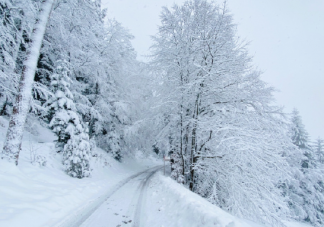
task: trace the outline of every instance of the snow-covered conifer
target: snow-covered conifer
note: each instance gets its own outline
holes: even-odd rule
[[[63,152],[64,146],[70,138],[69,133],[65,131],[72,116],[70,115],[75,115],[76,108],[73,100],[74,98],[70,90],[70,86],[71,80],[68,75],[69,70],[67,62],[60,61],[55,72],[51,77],[51,89],[54,95],[45,105],[48,109],[48,116],[50,120],[50,126],[55,134],[57,135],[56,147],[58,148],[57,152]]]
[[[324,140],[319,137],[320,138],[317,138],[313,145],[313,149],[317,158],[317,161],[320,163],[324,164]]]
[[[297,109],[294,109],[292,113],[291,120],[291,137],[293,144],[294,144],[303,152],[304,156],[302,160],[301,159],[301,164],[302,168],[308,168],[312,166],[316,165],[314,153],[310,145],[309,141],[309,137],[301,118]]]
[[[290,136],[295,148],[291,149],[286,149],[284,156],[286,157],[290,166],[291,178],[288,178],[286,182],[283,182],[283,193],[287,198],[290,210],[291,210],[293,218],[299,221],[305,221],[310,223],[315,226],[322,226],[324,222],[324,216],[322,211],[324,210],[324,176],[323,168],[318,155],[317,148],[321,149],[321,140],[316,141],[318,145],[312,148],[309,144],[308,134],[297,109],[293,109],[290,125]]]
[[[73,177],[81,178],[89,176],[90,172],[89,160],[90,158],[90,147],[89,138],[87,133],[80,118],[76,112],[76,108],[73,100],[73,96],[69,88],[71,81],[68,75],[68,63],[63,61],[58,63],[57,68],[52,76],[51,81],[54,97],[48,101],[47,105],[52,118],[49,125],[57,136],[56,146],[59,152],[63,152],[63,163],[68,174]]]
[[[63,158],[63,163],[67,174],[73,177],[80,178],[86,177],[90,176],[90,165],[89,161],[91,156],[90,153],[91,149],[89,141],[89,137],[86,130],[84,128],[80,119],[77,114],[74,112],[69,114],[71,118],[65,130],[65,131],[70,137],[66,144],[64,145]]]
[[[294,109],[292,113],[291,121],[292,127],[291,125],[292,136],[291,134],[293,143],[301,149],[307,149],[309,148],[309,144],[308,134],[303,123],[302,124],[302,120],[297,109]]]

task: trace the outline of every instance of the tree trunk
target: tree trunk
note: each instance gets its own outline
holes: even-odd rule
[[[181,107],[180,116],[181,116],[180,121],[181,132],[180,139],[180,147],[181,163],[181,173],[184,177],[184,171],[185,173],[184,167],[185,169],[184,164],[185,164],[184,161],[184,155],[183,144],[184,146],[183,141],[183,106],[181,103]]]
[[[194,115],[193,117],[194,119],[193,127],[192,132],[192,141],[191,146],[190,163],[191,161],[190,168],[190,181],[189,188],[192,192],[194,190],[195,178],[195,170],[194,168],[197,161],[196,155],[197,149],[196,133],[197,129],[199,109],[199,93],[198,93],[195,106]]]
[[[15,162],[16,166],[18,163],[19,153],[21,149],[22,139],[24,130],[24,126],[26,119],[30,106],[30,100],[32,96],[32,88],[34,80],[35,73],[40,52],[41,46],[46,28],[47,23],[49,19],[51,10],[55,0],[43,0],[42,7],[40,11],[38,20],[36,20],[35,26],[32,34],[30,47],[23,65],[23,69],[19,84],[18,91],[10,120],[5,142],[3,148],[2,159],[6,159],[11,162]]]
[[[3,105],[0,111],[0,116],[2,116],[6,114],[6,111],[8,103],[8,97],[6,97],[6,100]]]

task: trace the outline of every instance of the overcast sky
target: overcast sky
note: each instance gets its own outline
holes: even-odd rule
[[[280,91],[275,94],[278,105],[285,106],[285,112],[290,112],[295,107],[299,110],[306,128],[313,140],[319,136],[324,137],[324,12],[324,0],[228,0],[228,6],[233,15],[234,21],[237,25],[238,34],[241,38],[251,42],[249,50],[254,57],[254,65],[263,72],[262,79]],[[182,4],[185,0],[102,0],[103,7],[108,9],[108,17],[114,18],[130,31],[135,37],[133,44],[138,54],[139,59],[143,60],[142,55],[149,54],[148,49],[152,42],[150,36],[156,33],[162,6],[171,6],[175,3]],[[215,1],[222,4],[222,1]]]

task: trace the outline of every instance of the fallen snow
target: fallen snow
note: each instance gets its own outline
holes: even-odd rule
[[[185,188],[171,179],[160,174],[158,174],[152,179],[148,193],[147,202],[146,206],[149,207],[145,226],[174,227],[179,226],[194,227],[203,226],[226,227],[261,227],[263,226],[248,221],[237,218],[210,203],[203,198]]]
[[[113,159],[102,150],[96,149],[98,157],[91,160],[92,175],[90,178],[78,179],[72,178],[65,174],[61,162],[61,155],[54,152],[54,143],[55,135],[48,129],[33,123],[26,128],[32,133],[25,132],[18,166],[0,159],[0,227],[31,227],[58,226],[66,220],[76,217],[79,211],[83,209],[90,209],[103,199],[106,194],[123,180],[136,173],[157,165],[161,163],[153,159],[147,160],[141,152],[136,153],[135,157],[126,159],[122,164]],[[164,175],[160,171],[150,180],[144,196],[144,201],[141,212],[141,226],[154,227],[196,227],[200,226],[229,227],[265,227],[265,226],[235,217],[210,203]],[[0,147],[2,148],[8,124],[8,120],[0,116]],[[285,222],[288,227],[309,227],[309,225],[295,222]],[[30,162],[36,157],[43,157],[39,160],[46,160],[45,166]]]
[[[61,155],[54,152],[54,145],[53,141],[55,137],[51,131],[38,125],[32,127],[38,127],[39,134],[33,135],[25,131],[23,145],[19,160],[19,165],[15,166],[11,163],[0,159],[0,226],[13,227],[39,227],[55,225],[72,213],[76,212],[80,208],[88,205],[104,194],[112,187],[122,180],[133,174],[158,164],[157,162],[153,160],[127,159],[122,163],[117,162],[101,149],[96,150],[100,158],[92,158],[91,162],[92,174],[91,178],[78,179],[72,178],[65,174],[61,162]],[[8,120],[0,116],[0,147],[2,148],[8,124]],[[31,163],[31,156],[40,155],[46,159],[46,166]]]
[[[218,207],[213,205],[203,198],[196,194],[190,191],[186,188],[160,173],[155,176],[151,181],[149,187],[146,200],[146,208],[144,214],[146,218],[146,223],[142,226],[153,227],[178,227],[182,226],[189,227],[198,227],[202,226],[211,227],[265,227],[265,225],[255,223],[251,221],[235,217]],[[310,225],[294,222],[285,221],[284,223],[289,227],[311,227]]]

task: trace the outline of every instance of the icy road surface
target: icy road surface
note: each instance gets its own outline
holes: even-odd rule
[[[145,196],[147,188],[147,184],[153,175],[163,167],[159,166],[144,171],[134,175],[121,182],[112,189],[102,198],[100,198],[91,206],[79,211],[71,217],[56,226],[67,227],[94,227],[92,226],[101,227],[105,227],[109,226],[114,227],[128,226],[137,227],[141,226],[141,210],[146,208],[143,205],[145,200]]]

